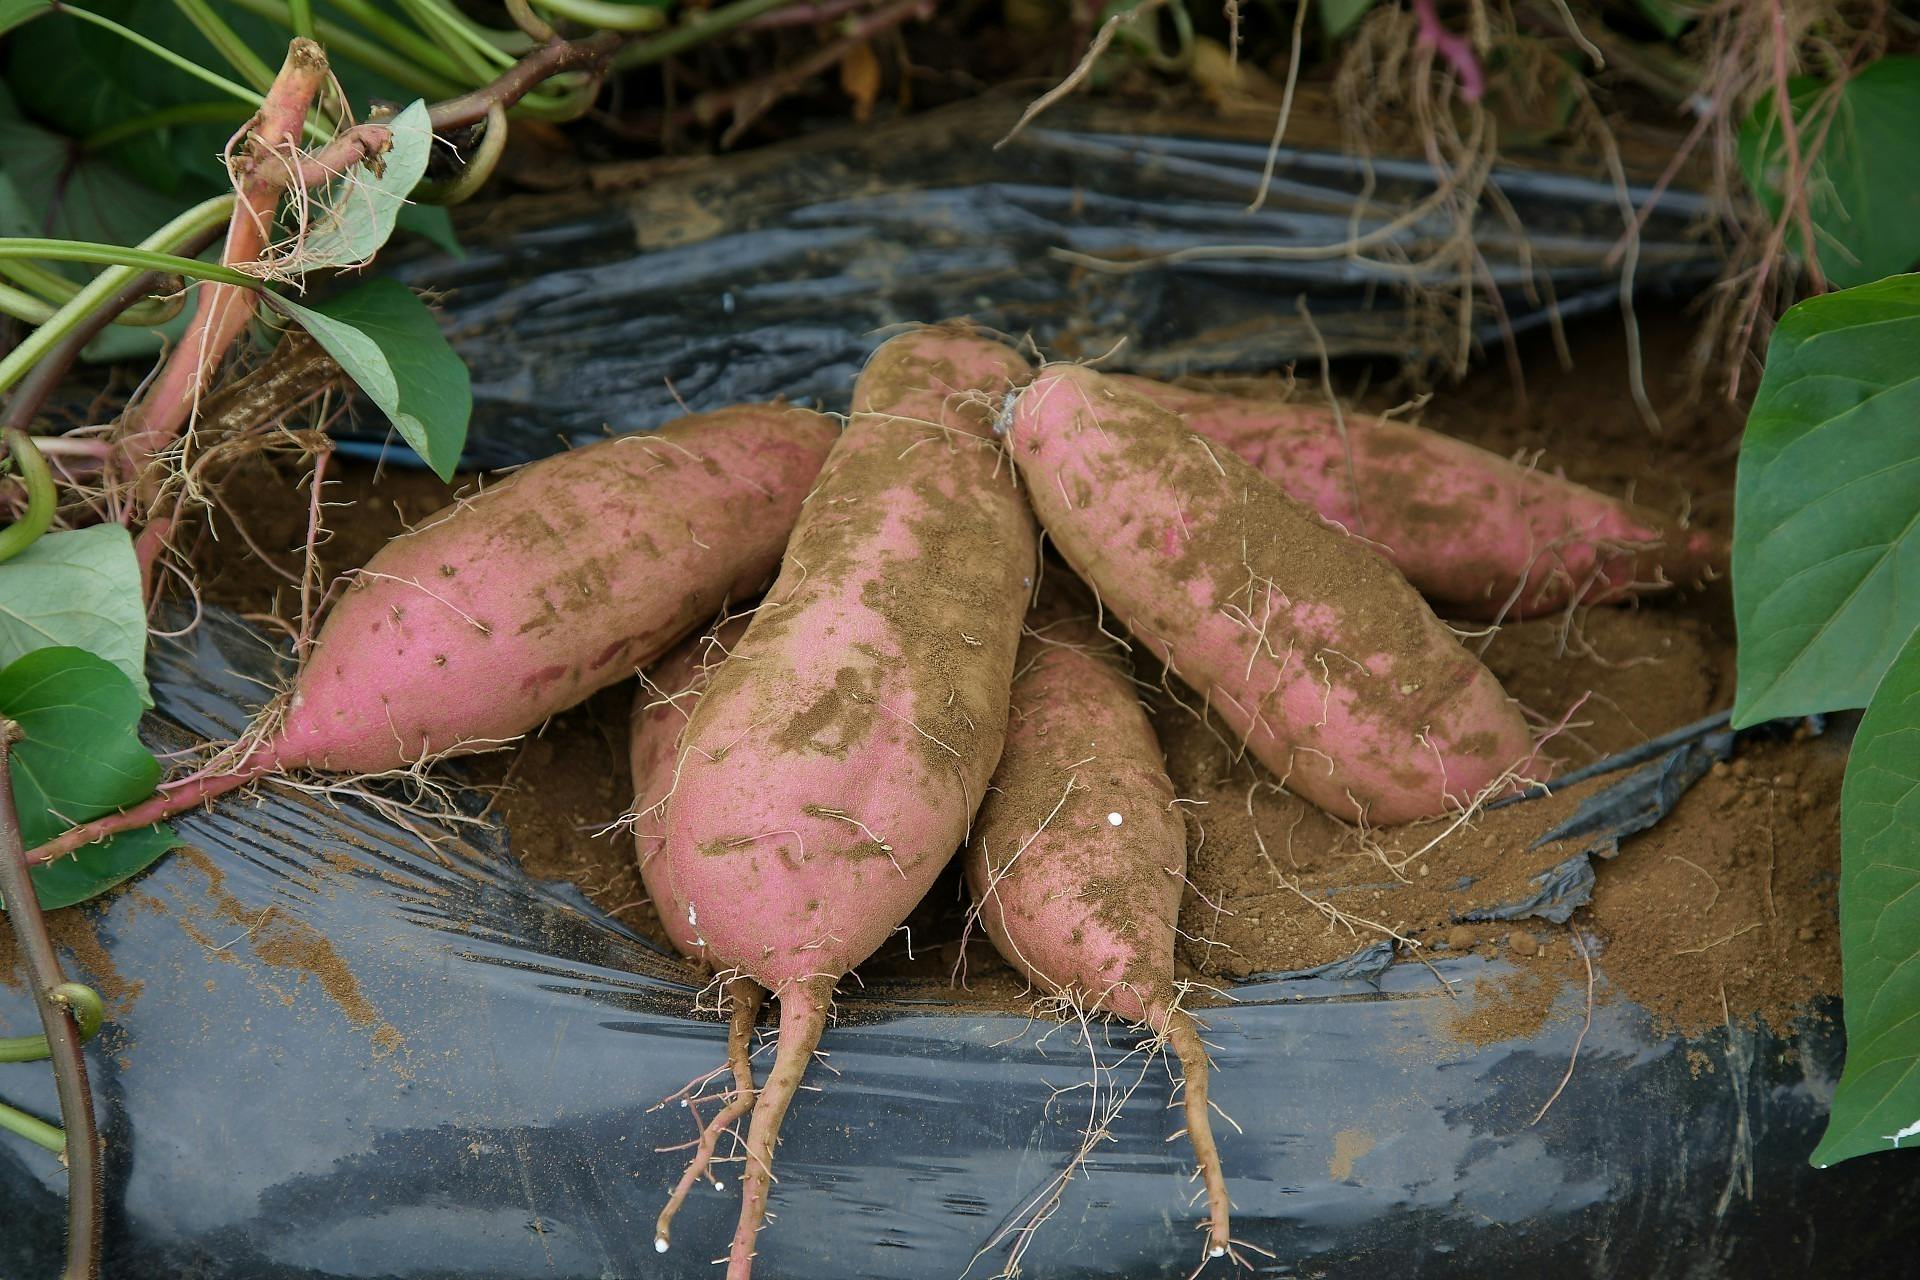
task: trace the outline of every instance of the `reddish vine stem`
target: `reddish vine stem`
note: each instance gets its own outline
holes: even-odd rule
[[[54,994],[66,982],[44,921],[29,874],[11,787],[11,749],[23,736],[14,722],[0,717],[0,895],[5,897],[7,919],[16,939],[48,1043],[66,1137],[65,1161],[68,1169],[68,1235],[65,1280],[97,1280],[99,1274],[102,1214],[99,1141],[79,1028],[73,1008]]]
[[[296,37],[258,113],[245,129],[244,154],[234,162],[238,198],[229,225],[221,262],[232,267],[254,262],[267,243],[279,200],[288,178],[285,152],[297,148],[307,110],[327,78],[328,66],[324,51],[312,41]],[[132,471],[142,468],[153,454],[166,447],[184,426],[211,373],[252,313],[252,290],[210,283],[201,286],[191,323],[144,397],[128,408],[117,433],[121,460]]]
[[[153,464],[182,434],[230,348],[255,313],[253,289],[210,283],[201,286],[189,326],[144,393],[122,413],[104,470],[109,478],[133,483],[134,494],[121,518],[141,524],[135,544],[144,590],[151,594],[153,570],[177,522],[158,510],[164,477]],[[313,186],[379,154],[390,144],[390,131],[376,124],[348,129],[311,156],[298,149],[306,114],[330,79],[325,51],[311,39],[295,38],[259,110],[241,134],[241,152],[230,161],[237,197],[222,254],[223,264],[243,268],[269,248],[281,197],[292,185]],[[551,76],[572,70],[601,68],[625,40],[620,34],[605,32],[577,41],[552,40],[476,91],[437,105],[430,110],[431,127],[441,133],[471,124],[514,103]],[[24,428],[32,422],[81,349],[110,321],[156,285],[150,273],[128,284],[28,375],[9,400],[4,422]],[[191,256],[205,247],[205,240],[182,248]]]
[[[643,118],[630,130],[622,130],[632,136],[652,137],[664,126],[678,128],[709,125],[729,111],[735,115],[720,143],[726,147],[777,103],[806,84],[811,79],[839,64],[858,46],[910,21],[931,18],[939,0],[899,0],[891,5],[881,4],[856,19],[850,19],[839,37],[796,62],[748,82],[703,93],[685,106]],[[788,11],[777,10],[766,16],[775,17]]]
[[[162,280],[158,273],[149,272],[138,275],[82,321],[78,327],[21,378],[7,404],[4,425],[29,428],[83,349],[122,313],[161,286]],[[196,258],[218,234],[208,230],[179,246],[175,251],[183,256]]]
[[[338,136],[316,157],[302,157],[298,148],[307,111],[329,79],[325,51],[312,40],[296,37],[259,110],[244,131],[242,152],[231,162],[237,197],[222,255],[224,265],[242,268],[256,261],[271,242],[279,200],[291,184],[309,179],[320,180],[378,154],[390,144],[390,132],[381,126],[359,126]],[[208,283],[201,286],[193,319],[145,395],[126,410],[116,431],[114,472],[137,482],[132,517],[146,517],[135,545],[144,588],[150,594],[153,568],[175,522],[153,510],[162,483],[152,464],[181,434],[227,352],[255,312],[255,291],[243,287]]]
[[[312,41],[296,37],[260,109],[244,132],[244,148],[233,162],[237,199],[222,255],[223,264],[242,268],[258,259],[269,244],[280,199],[289,186],[318,184],[384,150],[391,138],[386,128],[370,124],[345,131],[314,156],[303,155],[298,148],[306,112],[329,78],[325,50]],[[227,352],[254,313],[254,291],[235,286],[203,284],[191,323],[146,394],[123,415],[115,442],[115,472],[138,483],[131,515],[144,521],[135,543],[144,585],[151,589],[152,572],[176,521],[154,509],[161,482],[151,463],[179,437]],[[612,32],[581,40],[553,42],[518,62],[489,85],[430,109],[432,128],[442,132],[468,124],[516,101],[555,73],[602,65],[624,40]]]
[[[510,107],[551,76],[574,70],[599,70],[627,38],[614,32],[602,32],[577,41],[555,40],[530,53],[486,85],[467,94],[431,106],[429,116],[433,131],[442,134],[480,122],[493,106]]]
[[[244,150],[234,163],[238,198],[221,261],[239,268],[256,260],[269,243],[279,200],[291,184],[315,185],[380,152],[389,142],[389,132],[380,126],[363,126],[344,132],[313,157],[300,154],[298,144],[307,110],[328,79],[325,50],[312,41],[296,37],[260,109],[245,132]],[[253,313],[252,290],[209,283],[202,286],[192,322],[147,394],[123,417],[117,446],[123,469],[136,470],[176,438],[225,353]],[[624,40],[612,32],[577,41],[555,41],[523,59],[485,87],[432,107],[429,120],[437,133],[478,122],[496,105],[510,105],[556,73],[601,65]],[[144,540],[156,551],[165,533]]]

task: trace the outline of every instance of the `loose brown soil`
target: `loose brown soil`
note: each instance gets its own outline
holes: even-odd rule
[[[1152,711],[1191,830],[1190,881],[1176,966],[1183,977],[1210,983],[1335,961],[1392,931],[1430,957],[1470,950],[1511,960],[1518,978],[1488,978],[1470,1016],[1441,1020],[1440,1033],[1472,1043],[1524,1034],[1541,1023],[1566,983],[1585,990],[1587,952],[1600,971],[1599,999],[1627,996],[1683,1032],[1758,1016],[1780,1029],[1814,997],[1839,990],[1835,892],[1843,734],[1751,746],[1697,784],[1668,819],[1598,868],[1593,901],[1565,927],[1544,922],[1462,923],[1464,912],[1526,896],[1532,877],[1564,854],[1527,846],[1603,781],[1462,822],[1359,834],[1279,791],[1210,727],[1164,701]],[[1422,420],[1506,454],[1544,454],[1571,477],[1725,533],[1729,525],[1737,413],[1722,409],[1679,411],[1684,322],[1660,317],[1646,324],[1649,387],[1666,427],[1654,438],[1630,407],[1624,345],[1613,322],[1592,321],[1575,332],[1576,370],[1560,371],[1545,340],[1522,346],[1529,384],[1523,397],[1501,372],[1484,372],[1427,407]],[[1506,626],[1486,642],[1486,662],[1529,711],[1551,723],[1578,706],[1551,752],[1571,767],[1725,708],[1732,697],[1732,629],[1727,588],[1718,584],[1628,609],[1600,609]],[[629,806],[625,736],[632,689],[628,682],[555,719],[520,747],[460,765],[477,784],[492,787],[518,856],[534,876],[570,880],[625,925],[660,939],[626,839],[596,834]],[[869,990],[941,999],[1015,1000],[1022,986],[976,934],[961,955],[964,896],[949,872],[910,921],[857,975]],[[328,498],[354,506],[332,512],[323,557],[330,573],[361,564],[393,531],[446,503],[450,493],[428,475],[341,465]],[[297,590],[240,550],[230,519],[201,548],[206,598],[250,614],[297,612]],[[226,485],[255,542],[296,571],[307,503],[280,472],[257,462]],[[53,927],[97,981],[111,971],[74,913],[57,913]],[[110,982],[110,1000],[135,999],[138,981]],[[1393,396],[1363,393],[1355,403],[1385,409]],[[968,976],[965,994],[948,985],[957,968]]]
[[[1565,858],[1566,848],[1527,846],[1611,777],[1544,799],[1485,813],[1468,823],[1438,822],[1362,835],[1272,787],[1201,725],[1162,715],[1159,723],[1177,790],[1193,801],[1192,892],[1183,908],[1181,957],[1198,975],[1218,981],[1329,964],[1391,934],[1421,944],[1421,956],[1473,951],[1554,975],[1546,984],[1529,977],[1472,1005],[1471,1020],[1447,1028],[1457,1038],[1478,1042],[1524,1033],[1544,1017],[1562,982],[1585,982],[1581,947],[1595,957],[1610,984],[1674,1027],[1694,1032],[1732,1017],[1759,1015],[1781,1030],[1813,997],[1838,990],[1834,859],[1843,746],[1834,739],[1756,745],[1697,784],[1668,818],[1598,867],[1593,902],[1564,927],[1535,918],[1509,923],[1468,923],[1469,913],[1531,896],[1534,878]],[[1635,708],[1643,715],[1669,714],[1668,730],[1690,717],[1651,703]]]

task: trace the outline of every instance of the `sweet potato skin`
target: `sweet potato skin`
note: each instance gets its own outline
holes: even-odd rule
[[[832,992],[841,975],[875,951],[918,903],[960,843],[1000,755],[1014,655],[1036,560],[1036,530],[991,429],[994,407],[1028,368],[1013,351],[955,328],[913,331],[881,346],[856,383],[852,417],[803,509],[777,580],[732,655],[714,674],[684,734],[659,865],[657,906],[684,921],[701,962],[730,981],[752,978],[776,995],[781,1019],[775,1062],[755,1101],[747,1135],[740,1215],[729,1251],[726,1280],[749,1280],[767,1205],[778,1133],[825,1027]]]
[[[634,791],[632,827],[642,881],[674,946],[691,959],[700,959],[695,932],[681,915],[665,909],[665,863],[660,857],[666,837],[666,809],[673,791],[682,735],[714,671],[745,632],[750,615],[740,613],[711,630],[690,637],[645,671],[632,706],[629,729],[629,759]]]
[[[620,437],[534,463],[478,495],[444,509],[381,549],[331,611],[299,676],[275,745],[276,765],[375,774],[439,754],[497,747],[654,659],[731,600],[749,595],[772,575],[800,506],[839,431],[826,416],[784,405],[741,406],[682,420],[653,433]]]
[[[1174,997],[1173,951],[1186,862],[1186,830],[1159,747],[1118,647],[1055,581],[1037,609],[1021,644],[1005,749],[963,857],[964,873],[981,922],[1001,954],[1043,991],[1068,994],[1084,1012],[1105,1011],[1146,1026],[1173,1048],[1181,1063],[1184,1120],[1207,1195],[1209,1256],[1222,1256],[1231,1246],[1230,1198],[1209,1112],[1209,1060],[1194,1023]]]
[[[1205,393],[1130,375],[1114,380],[1182,417],[1189,429],[1230,450],[1322,517],[1376,544],[1416,588],[1456,617],[1523,620],[1577,604],[1620,603],[1675,584],[1690,584],[1725,570],[1728,555],[1723,539],[1540,469],[1525,467],[1460,440],[1410,424],[1312,406]]]
[[[1076,992],[1087,1010],[1103,1010],[1163,1033],[1169,1005],[1174,942],[1186,860],[1186,829],[1153,732],[1128,675],[1116,662],[1112,644],[1088,618],[1066,615],[1047,620],[1021,640],[1004,751],[963,856],[964,873],[981,922],[1000,954],[1045,992]]]
[[[1381,824],[1427,818],[1470,800],[1529,758],[1532,748],[1525,724],[1492,675],[1465,649],[1393,567],[1361,542],[1329,526],[1234,456],[1188,430],[1177,417],[1096,372],[1072,366],[1050,366],[1021,393],[1009,418],[1009,443],[1032,503],[1055,546],[1139,639],[1194,688],[1285,786],[1339,817]]]
[[[1015,352],[945,328],[896,337],[875,354],[857,384],[853,416],[800,515],[781,573],[727,662],[715,673],[685,732],[675,791],[668,805],[660,905],[684,921],[716,972],[744,971],[777,994],[822,974],[836,978],[875,950],[921,898],[962,840],[1000,754],[1014,655],[1036,556],[1034,524],[990,429],[994,406],[1027,370]]]

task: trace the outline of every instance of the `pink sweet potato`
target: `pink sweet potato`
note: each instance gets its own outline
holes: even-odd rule
[[[711,631],[692,637],[643,673],[630,720],[630,760],[634,789],[632,822],[642,881],[656,906],[664,901],[664,860],[659,857],[666,835],[666,807],[673,791],[682,734],[712,673],[744,633],[750,616],[738,613]],[[670,1242],[672,1220],[699,1178],[707,1172],[721,1135],[751,1110],[756,1098],[750,1059],[753,1029],[764,998],[763,987],[743,976],[725,984],[730,1013],[727,1058],[734,1082],[724,1105],[703,1125],[690,1160],[656,1221],[655,1242],[663,1250]],[[661,910],[658,914],[672,944],[697,964],[705,963],[695,932],[677,913]]]
[[[795,528],[779,577],[731,655],[714,673],[685,730],[655,883],[658,907],[692,931],[694,948],[717,974],[750,976],[780,1000],[780,1044],[749,1124],[742,1208],[726,1274],[740,1280],[750,1273],[779,1128],[825,1023],[838,978],[873,952],[907,916],[960,845],[1001,752],[1013,660],[1037,550],[1032,522],[991,430],[994,408],[1027,368],[1011,350],[953,329],[932,329],[896,337],[874,355],[856,385],[854,412]]]
[[[1328,525],[1231,454],[1190,431],[1178,418],[1109,378],[1076,366],[1051,366],[1021,393],[1010,416],[1009,445],[1035,510],[1059,551],[1143,643],[1195,689],[1286,787],[1339,817],[1385,825],[1436,815],[1503,783],[1533,751],[1525,724],[1490,672],[1464,648],[1397,571],[1368,546]]]
[[[1405,423],[1317,407],[1204,393],[1128,375],[1114,381],[1181,416],[1190,429],[1237,454],[1294,498],[1348,531],[1374,542],[1416,588],[1456,616],[1500,620],[1533,617],[1578,604],[1615,603],[1724,570],[1726,546],[1712,533],[1688,530],[1669,517],[1435,432]]]
[[[761,404],[684,419],[657,432],[620,437],[532,464],[473,498],[458,501],[382,548],[329,613],[278,720],[235,765],[206,770],[135,808],[68,832],[35,854],[49,858],[119,830],[155,822],[265,774],[307,768],[369,775],[403,768],[437,755],[496,748],[655,658],[731,600],[750,595],[769,578],[837,432],[832,420],[808,410]]]
[[[1186,832],[1160,748],[1113,642],[1101,634],[1092,618],[1057,604],[1021,643],[1003,755],[963,856],[965,876],[980,920],[1000,955],[1048,993],[1065,994],[1084,1012],[1105,1011],[1146,1026],[1172,1046],[1183,1067],[1185,1121],[1206,1187],[1209,1209],[1207,1253],[1217,1258],[1229,1247],[1229,1199],[1209,1117],[1207,1054],[1190,1016],[1177,1005],[1172,973],[1175,934],[1186,871]]]
[[[643,884],[656,907],[665,901],[664,861],[658,857],[666,839],[666,808],[673,791],[683,733],[715,669],[743,636],[752,615],[736,614],[713,629],[690,638],[644,672],[630,716],[630,762],[634,791],[632,827]],[[663,910],[659,914],[670,940],[688,959],[701,960],[696,932],[677,914]]]

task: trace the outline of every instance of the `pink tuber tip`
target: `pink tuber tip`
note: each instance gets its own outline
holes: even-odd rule
[[[1414,7],[1419,26],[1418,43],[1434,48],[1448,64],[1452,66],[1460,77],[1462,97],[1469,102],[1478,102],[1483,95],[1486,85],[1484,73],[1468,39],[1447,30],[1441,23],[1433,0],[1414,0]]]

